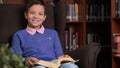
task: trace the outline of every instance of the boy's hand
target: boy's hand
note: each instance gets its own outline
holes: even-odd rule
[[[31,57],[29,57],[25,59],[25,63],[28,67],[35,66],[33,65],[39,61],[37,58]]]
[[[65,55],[58,57],[58,59],[63,58],[72,58],[68,55]]]

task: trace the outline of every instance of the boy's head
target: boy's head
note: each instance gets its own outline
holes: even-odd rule
[[[28,22],[28,26],[32,28],[37,30],[41,27],[43,22],[45,21],[46,17],[45,7],[45,3],[41,0],[31,0],[26,7],[25,14],[25,18],[26,18]]]
[[[43,6],[45,10],[45,15],[46,13],[46,6],[44,1],[42,0],[30,0],[26,6],[25,12],[27,13],[30,7],[34,5],[42,5]]]

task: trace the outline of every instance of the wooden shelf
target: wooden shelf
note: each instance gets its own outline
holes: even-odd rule
[[[115,17],[111,18],[114,20],[118,20],[119,22],[120,18],[120,17]]]

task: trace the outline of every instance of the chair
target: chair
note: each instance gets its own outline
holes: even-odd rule
[[[0,14],[1,12],[0,18],[1,24],[0,22],[1,26],[0,24],[0,31],[3,33],[0,33],[0,43],[5,43],[9,42],[12,35],[12,34],[18,30],[25,28],[26,22],[25,24],[26,20],[24,18],[24,14],[23,14],[25,9],[23,8],[26,6],[20,5],[4,4],[0,4]],[[47,5],[47,16],[48,16],[46,20],[43,25],[47,28],[57,29],[55,30],[57,30],[60,37],[61,42],[62,42],[63,47],[63,51],[65,47],[63,46],[65,45],[64,40],[65,40],[64,37],[64,32],[66,21],[66,8],[65,4],[66,5],[64,1],[62,0],[60,0],[54,4],[57,6],[55,6],[48,4]],[[97,61],[96,59],[98,54],[100,50],[100,45],[96,43],[92,43],[94,44],[87,45],[79,48],[73,51],[68,53],[69,55],[75,59],[79,59],[79,62],[75,63],[81,68],[96,68],[96,61]]]
[[[86,45],[79,48],[73,51],[68,53],[70,56],[77,60],[79,59],[79,62],[75,63],[81,68],[96,68],[97,57],[100,51],[101,47],[101,45],[97,43],[91,43],[93,44]]]

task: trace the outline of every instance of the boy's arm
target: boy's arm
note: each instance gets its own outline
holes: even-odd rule
[[[12,44],[11,42],[13,53],[17,55],[22,55],[22,51],[20,43],[20,38],[19,38],[17,33],[15,33],[12,37]]]
[[[64,56],[59,56],[58,59],[63,58],[72,58],[68,55],[62,55]]]
[[[54,48],[56,56],[57,57],[64,55],[61,43],[57,32],[55,31],[54,35],[55,37],[54,42],[55,40],[54,44]]]

